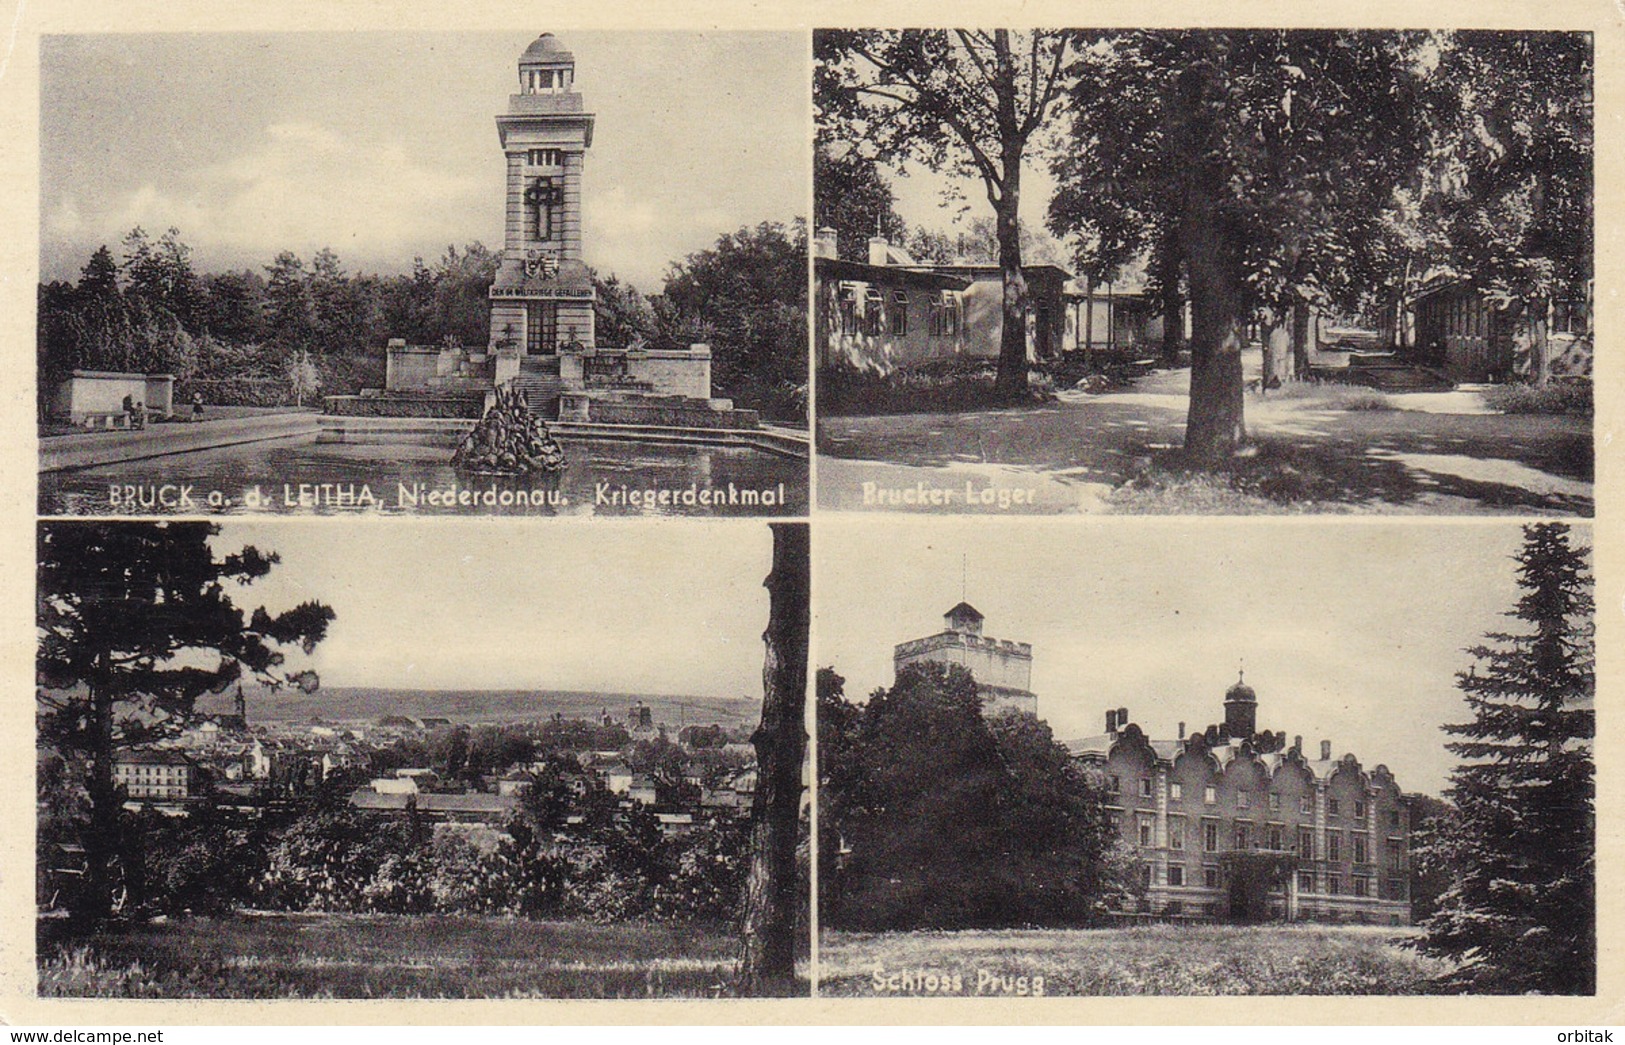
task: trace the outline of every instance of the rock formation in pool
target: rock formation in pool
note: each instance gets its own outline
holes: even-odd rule
[[[562,471],[566,463],[562,449],[551,435],[547,425],[530,411],[522,394],[511,381],[495,388],[493,404],[457,448],[451,460],[453,467],[472,472],[513,475],[552,474]]]

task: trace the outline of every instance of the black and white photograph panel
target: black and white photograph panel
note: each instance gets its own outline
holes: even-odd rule
[[[856,997],[942,996],[1595,994],[1596,971],[1593,599],[1590,527],[1551,522],[1389,526],[1321,522],[1166,522],[1128,530],[1029,519],[1019,541],[989,542],[978,520],[821,522],[816,574],[820,995]]]
[[[38,525],[36,986],[39,998],[697,998],[807,995],[811,947],[807,739],[808,531],[805,522],[666,525],[657,546],[627,527],[412,520],[347,528],[266,519],[211,521],[56,520]]]
[[[815,33],[814,343],[820,509],[843,511],[1205,514],[1344,513],[1592,515],[1593,43],[1590,32],[1323,30],[826,30]]]
[[[541,32],[526,33],[365,32],[56,35],[41,38],[39,363],[40,513],[48,515],[416,514],[805,515],[809,499],[806,209],[811,178],[804,32]]]

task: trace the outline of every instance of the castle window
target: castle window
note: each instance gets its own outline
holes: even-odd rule
[[[1239,823],[1234,826],[1233,839],[1233,849],[1239,851],[1247,849],[1248,845],[1248,825]]]
[[[1396,872],[1403,870],[1403,855],[1401,849],[1394,847],[1389,849],[1387,862],[1389,871]]]
[[[1148,821],[1141,820],[1138,825],[1139,844],[1143,847],[1150,847],[1152,844],[1152,824]]]
[[[1312,872],[1298,872],[1298,888],[1300,892],[1314,892],[1314,876]]]
[[[899,290],[892,293],[892,308],[890,314],[890,332],[892,336],[901,337],[908,335],[908,297],[906,291]]]
[[[1399,829],[1401,825],[1400,811],[1396,809],[1388,811],[1388,820],[1390,828],[1395,829]]]
[[[1331,896],[1341,895],[1341,880],[1340,876],[1334,874],[1327,876],[1327,887],[1326,892]]]
[[[1388,899],[1395,900],[1406,900],[1406,892],[1405,881],[1400,878],[1390,878],[1387,885],[1388,891]]]
[[[1312,799],[1308,795],[1300,796],[1299,805],[1300,814],[1307,815],[1312,814]]]
[[[883,296],[880,290],[870,287],[865,294],[864,328],[863,333],[869,336],[881,336],[883,329]]]
[[[1333,797],[1328,797],[1327,802],[1327,812],[1329,816],[1339,816],[1339,802],[1337,798]]]
[[[1148,798],[1152,797],[1152,782],[1150,778],[1140,778],[1140,796],[1144,798]]]
[[[1364,800],[1355,800],[1353,815],[1356,820],[1363,820],[1366,815],[1366,806]]]
[[[1121,786],[1120,777],[1117,775],[1112,775],[1109,777],[1110,785],[1110,790],[1114,793],[1119,793],[1121,790]]]
[[[1312,830],[1306,829],[1300,829],[1298,833],[1298,850],[1300,857],[1307,859],[1313,859],[1314,843],[1314,835]]]
[[[1219,869],[1211,866],[1204,869],[1204,885],[1208,888],[1213,889],[1219,886]]]
[[[1203,834],[1204,852],[1216,852],[1218,848],[1218,827],[1216,823],[1209,822],[1203,824]]]
[[[1282,829],[1278,826],[1271,826],[1269,829],[1269,849],[1277,851],[1282,850]]]
[[[1169,844],[1170,849],[1177,850],[1183,850],[1183,824],[1177,820],[1173,820],[1168,824]]]
[[[1250,807],[1250,793],[1246,790],[1239,790],[1237,794],[1237,807],[1240,809],[1246,809]]]
[[[1368,862],[1369,855],[1368,848],[1368,841],[1366,837],[1362,835],[1357,835],[1353,840],[1354,862],[1359,863],[1364,863]]]
[[[1168,869],[1168,884],[1171,886],[1184,886],[1184,868],[1179,865],[1170,865]]]
[[[1326,839],[1327,843],[1327,859],[1330,861],[1337,861],[1341,860],[1341,845],[1342,837],[1338,834],[1328,834]]]
[[[1351,880],[1354,895],[1358,897],[1365,897],[1369,895],[1369,880],[1364,877],[1355,877]]]
[[[1170,796],[1172,800],[1177,801],[1182,800],[1183,794],[1182,784],[1179,782],[1172,782],[1170,785]]]
[[[554,148],[534,148],[527,151],[527,163],[533,166],[564,166],[564,154],[562,149]]]
[[[1216,804],[1217,800],[1216,787],[1213,785],[1204,785],[1204,802],[1209,805]]]
[[[1281,807],[1281,798],[1279,792],[1270,792],[1268,796],[1268,801],[1269,809],[1273,811],[1279,811]]]

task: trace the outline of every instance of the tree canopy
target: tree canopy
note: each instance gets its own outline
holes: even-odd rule
[[[832,879],[824,883],[822,911],[830,926],[865,930],[1080,924],[1092,916],[1110,839],[1102,797],[1040,720],[1017,711],[986,719],[973,677],[961,667],[927,663],[904,667],[889,690],[877,690],[861,708],[845,702],[839,677],[827,669],[819,675],[821,795],[821,849],[838,851]]]
[[[1062,93],[1062,73],[1072,52],[1074,31],[952,30],[825,30],[815,33],[815,83],[820,137],[869,150],[877,160],[894,165],[910,159],[931,169],[980,181],[996,220],[1003,287],[1001,341],[996,391],[1007,398],[1022,398],[1027,391],[1026,292],[1018,224],[1023,160],[1031,143],[1049,124]]]
[[[292,647],[310,653],[324,637],[334,611],[313,599],[273,616],[262,607],[246,614],[235,605],[230,589],[266,576],[278,559],[251,546],[217,557],[210,542],[218,528],[207,523],[45,523],[39,527],[36,664],[41,744],[87,763],[92,817],[85,842],[90,861],[89,917],[105,916],[110,901],[114,856],[118,846],[119,799],[114,788],[113,764],[117,750],[173,735],[191,721],[197,699],[248,679],[273,689],[291,685],[313,692],[319,681],[310,670],[288,671],[285,649]]]

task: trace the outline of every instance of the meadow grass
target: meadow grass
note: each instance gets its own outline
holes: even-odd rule
[[[1040,976],[1044,995],[1118,996],[1149,995],[1387,995],[1428,993],[1430,982],[1450,967],[1403,946],[1414,930],[1366,927],[1159,925],[1119,929],[863,933],[827,932],[820,938],[820,995],[870,997],[929,993],[918,985],[928,974],[937,977],[937,994],[1000,995],[1013,992],[1023,977],[1030,992]],[[943,975],[957,978],[958,990],[940,988]],[[889,978],[898,973],[912,973],[910,980]]]
[[[728,993],[738,944],[726,931],[659,924],[608,925],[481,916],[237,915],[108,928],[87,937],[69,937],[48,926],[39,935],[39,995],[47,997],[238,998],[540,998],[708,997]]]

